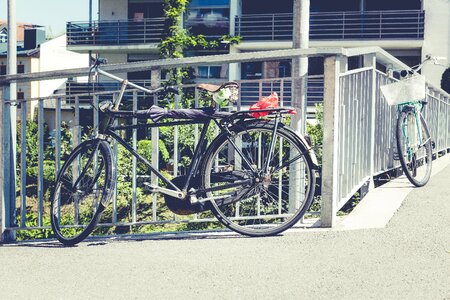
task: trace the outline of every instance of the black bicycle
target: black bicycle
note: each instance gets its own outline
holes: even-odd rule
[[[314,195],[317,160],[309,142],[281,122],[283,117],[292,112],[292,108],[278,108],[253,111],[223,112],[215,106],[192,109],[166,109],[154,105],[149,109],[133,111],[120,111],[119,106],[127,86],[151,94],[163,94],[178,91],[172,88],[161,88],[149,90],[108,73],[98,68],[102,60],[97,60],[92,69],[97,73],[122,82],[121,89],[116,101],[99,103],[100,121],[96,137],[83,142],[74,149],[59,172],[51,204],[51,224],[58,240],[66,245],[74,245],[87,237],[96,226],[115,189],[115,168],[110,143],[114,139],[133,155],[163,182],[163,186],[147,184],[150,192],[163,194],[167,205],[174,213],[186,215],[211,210],[220,222],[232,230],[248,236],[265,236],[278,234],[294,225],[305,213],[310,206]],[[203,127],[186,176],[179,176],[169,180],[147,160],[117,134],[117,130],[183,125],[200,123]],[[237,83],[228,82],[218,86],[205,84],[197,86],[216,96],[228,95],[231,101],[237,100]],[[115,118],[140,118],[153,120],[148,124],[115,126]],[[208,143],[207,131],[214,122],[220,130],[212,142]],[[264,118],[252,118],[250,113],[268,113]]]

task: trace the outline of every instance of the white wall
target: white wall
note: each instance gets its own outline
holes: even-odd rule
[[[99,19],[102,20],[124,20],[128,19],[128,0],[99,0]]]
[[[127,53],[100,53],[100,56],[107,59],[107,63],[110,64],[126,63],[128,59],[128,57]],[[117,76],[121,78],[127,78],[127,74],[128,73],[110,72]],[[106,78],[102,78],[101,81],[113,81],[112,79]]]
[[[66,69],[88,67],[89,65],[88,54],[81,54],[66,50],[66,34],[41,44],[40,49],[40,72]],[[66,79],[57,79],[55,80],[40,81],[40,87],[39,96],[44,97],[52,94],[58,88],[65,83]]]
[[[423,0],[423,7],[425,11],[425,27],[424,42],[422,50],[422,59],[424,59],[426,54],[430,54],[433,56],[438,56],[447,57],[447,61],[443,62],[448,65],[450,62],[450,0]],[[426,63],[423,68],[423,73],[430,82],[439,87],[442,74],[445,70],[444,67]]]

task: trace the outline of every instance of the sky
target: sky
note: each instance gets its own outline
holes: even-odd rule
[[[65,33],[66,22],[71,21],[89,21],[89,0],[15,0],[16,4],[16,18],[18,22],[22,22],[35,24],[45,26],[47,27],[47,33],[49,33],[49,27],[53,36],[57,36],[61,34]],[[7,0],[0,0],[0,19],[5,20],[7,19]],[[93,20],[97,19],[98,4],[98,0],[93,0]]]

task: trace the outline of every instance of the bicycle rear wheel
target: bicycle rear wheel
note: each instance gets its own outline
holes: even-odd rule
[[[58,175],[51,204],[51,222],[52,228],[58,240],[66,245],[73,245],[85,239],[93,230],[98,222],[102,212],[110,199],[112,186],[112,168],[110,148],[106,142],[98,140],[89,140],[76,147],[62,167]]]
[[[419,114],[420,118],[417,119],[413,109],[406,109],[401,112],[397,122],[397,129],[396,133],[398,154],[402,168],[409,181],[414,185],[418,187],[424,186],[430,179],[432,167],[432,142],[427,125],[421,114]]]
[[[226,134],[220,135],[211,145],[205,157],[205,162],[202,167],[203,183],[206,193],[205,197],[210,200],[213,212],[219,221],[229,228],[239,233],[250,236],[264,236],[277,234],[293,226],[305,213],[310,206],[314,195],[315,179],[312,163],[305,146],[295,134],[281,125],[274,134],[274,124],[266,121],[247,123],[232,129],[233,136],[228,139]]]

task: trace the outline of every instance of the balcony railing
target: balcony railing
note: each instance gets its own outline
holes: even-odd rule
[[[73,46],[82,45],[121,45],[138,44],[159,43],[167,27],[167,18],[151,18],[139,20],[128,20],[88,22],[67,22],[67,45]]]
[[[368,39],[423,39],[424,33],[424,10],[409,10],[407,11],[388,11],[350,12],[310,13],[310,39],[315,40],[335,40]],[[241,36],[245,40],[249,41],[264,40],[270,40],[274,41],[283,40],[292,40],[293,14],[250,14],[235,17],[236,27],[236,34]]]

